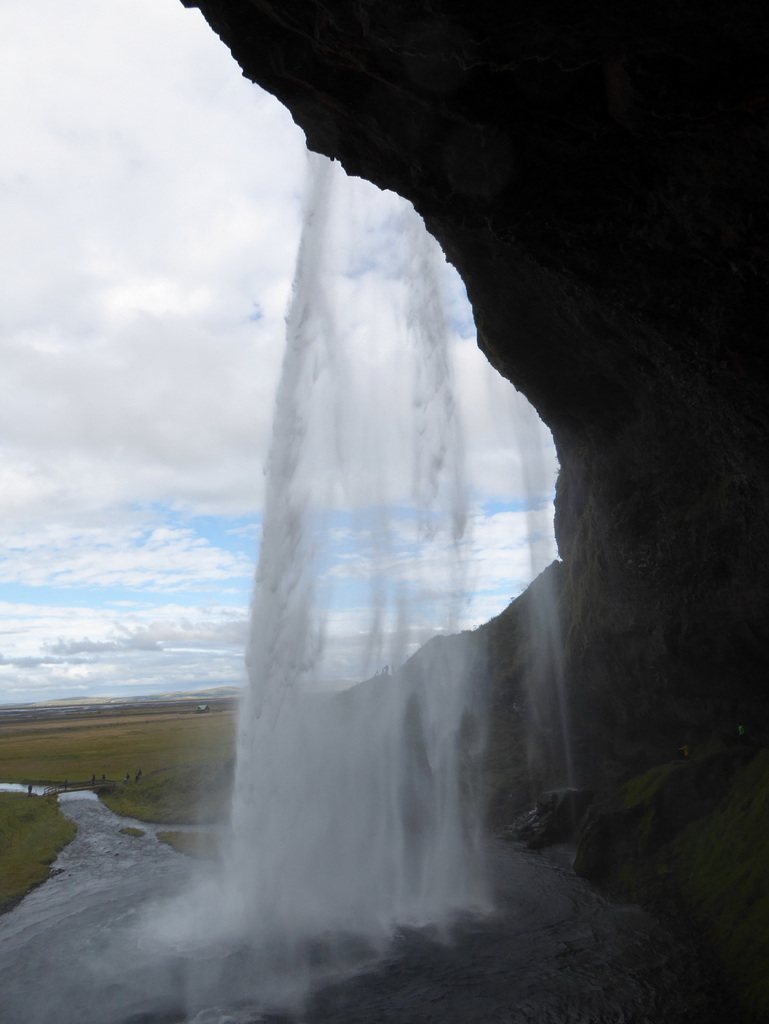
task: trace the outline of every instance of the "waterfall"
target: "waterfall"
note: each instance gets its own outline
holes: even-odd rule
[[[474,713],[460,641],[433,644],[418,668],[390,669],[409,653],[410,619],[424,614],[413,598],[414,580],[397,579],[395,547],[401,542],[402,510],[377,507],[357,513],[365,564],[371,573],[369,635],[359,646],[365,658],[389,653],[388,665],[362,684],[336,694],[316,693],[327,633],[319,585],[324,579],[317,502],[360,502],[360,495],[349,497],[364,475],[373,499],[388,490],[372,471],[377,442],[392,450],[392,432],[404,432],[402,411],[411,428],[397,442],[411,451],[413,518],[420,545],[427,548],[440,530],[451,537],[445,544],[446,593],[425,600],[445,617],[439,625],[454,628],[462,584],[461,538],[467,517],[463,483],[461,432],[452,390],[446,318],[440,295],[440,252],[414,212],[401,203],[403,253],[392,262],[402,298],[402,323],[413,366],[410,396],[392,395],[377,407],[372,387],[364,398],[349,394],[355,375],[355,356],[338,330],[325,272],[333,240],[329,227],[337,169],[324,158],[313,157],[302,234],[286,328],[286,348],[276,403],[247,658],[249,686],[240,717],[231,842],[216,912],[242,940],[261,943],[283,962],[305,959],[309,942],[335,934],[380,943],[400,926],[445,922],[458,912],[479,906],[485,899],[477,813],[468,800],[462,774],[468,756],[467,723]],[[358,469],[350,461],[359,445],[348,433],[369,432],[378,418],[368,460]],[[332,449],[336,479],[330,479],[328,451]],[[415,543],[411,558],[420,564]]]
[[[296,1009],[314,982],[361,968],[382,955],[403,928],[430,926],[430,935],[448,935],[456,918],[488,907],[478,801],[471,798],[484,738],[483,717],[473,693],[466,637],[445,635],[457,624],[464,587],[463,540],[467,519],[462,436],[452,382],[448,323],[442,300],[443,256],[414,211],[397,196],[380,194],[376,216],[347,181],[343,204],[335,198],[343,172],[324,158],[311,156],[301,239],[286,324],[285,352],[276,400],[247,654],[249,685],[240,710],[231,823],[217,871],[202,872],[188,894],[158,908],[143,922],[145,939],[175,958],[189,1008],[210,1007],[212,998]],[[382,302],[366,284],[370,278],[386,293]]]
[[[517,401],[514,406],[514,431],[517,443],[523,488],[526,495],[526,528],[530,574],[528,628],[531,640],[526,686],[531,718],[527,732],[527,756],[530,775],[534,779],[555,776],[570,789],[575,785],[569,704],[563,655],[564,640],[555,580],[548,566],[557,556],[550,529],[549,510],[539,505],[549,464],[547,430],[541,422],[525,415],[526,408]]]

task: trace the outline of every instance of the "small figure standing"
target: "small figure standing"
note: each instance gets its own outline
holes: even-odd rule
[[[125,778],[124,782],[127,784],[130,783],[130,772],[127,772]]]
[[[29,783],[27,793],[28,791],[28,796],[31,796],[32,794],[32,784],[30,784]]]
[[[68,789],[68,779],[65,779],[64,783],[64,787],[65,793]]]
[[[737,726],[738,736],[738,743],[744,743],[746,738],[746,734],[745,727],[741,724]]]
[[[684,759],[688,759],[690,755],[690,749],[687,743],[678,749],[682,752],[682,756]]]
[[[94,785],[95,785],[96,781],[95,773],[92,774],[91,784]]]

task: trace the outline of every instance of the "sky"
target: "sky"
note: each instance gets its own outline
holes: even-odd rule
[[[243,79],[234,60],[200,15],[175,0],[4,0],[0,7],[0,541],[0,704],[92,696],[130,696],[246,684],[244,661],[275,408],[307,183],[305,137],[278,101]],[[315,590],[326,643],[319,686],[362,677],[387,658],[388,633],[408,622],[407,652],[438,631],[474,627],[503,609],[554,556],[552,496],[557,466],[549,433],[522,397],[489,367],[478,348],[463,284],[435,251],[430,257],[444,301],[449,368],[434,394],[418,336],[436,309],[421,282],[412,212],[400,198],[345,175],[336,165],[320,285],[336,341],[317,352],[302,465],[313,538]],[[459,480],[467,523],[459,543],[440,504]],[[432,469],[439,461],[443,475],[429,496]],[[371,645],[372,620],[383,635]]]

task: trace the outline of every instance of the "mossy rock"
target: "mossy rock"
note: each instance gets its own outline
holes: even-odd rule
[[[625,791],[624,805],[627,810],[640,805],[649,806],[657,794],[660,788],[678,766],[674,763],[656,766],[645,773],[630,780],[627,784]]]
[[[621,892],[667,917],[691,919],[701,939],[711,946],[734,985],[748,1020],[769,1021],[769,751],[736,747],[717,750],[687,761],[659,765],[625,784],[620,806],[594,811],[582,831],[574,870],[584,877],[605,881]]]
[[[769,750],[763,750],[735,779],[728,796],[712,814],[687,825],[673,843],[675,867],[683,892],[697,916],[704,924],[727,969],[737,981],[746,1011],[757,1020],[769,1020],[769,832]]]

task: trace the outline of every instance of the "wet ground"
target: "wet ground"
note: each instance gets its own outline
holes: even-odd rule
[[[271,1002],[282,991],[280,958],[275,950],[197,946],[181,952],[161,945],[147,922],[170,912],[166,900],[194,886],[189,872],[202,869],[155,839],[154,827],[116,817],[96,799],[73,799],[71,794],[62,807],[78,824],[78,836],[56,861],[56,874],[0,920],[0,1023],[5,1024],[244,1024],[297,1020],[309,1024],[591,1024],[714,1024],[725,1020],[716,990],[712,991],[694,950],[637,908],[614,905],[571,873],[568,853],[540,854],[500,845],[490,852],[498,906],[490,915],[458,921],[449,935],[425,929],[403,931],[377,959],[350,939],[322,941],[308,951],[309,990],[290,1013]],[[120,833],[127,824],[147,830],[141,838]]]

